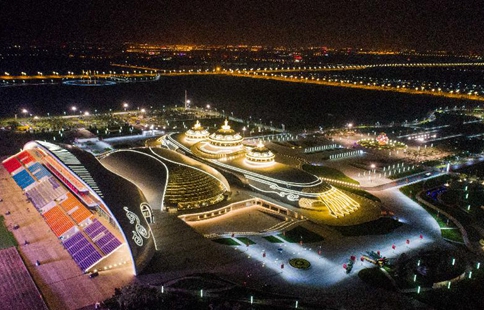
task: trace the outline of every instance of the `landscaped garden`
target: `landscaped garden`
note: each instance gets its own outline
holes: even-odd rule
[[[220,238],[218,239],[213,239],[212,241],[217,243],[227,245],[234,246],[238,246],[241,244],[231,238]]]
[[[319,242],[324,240],[325,239],[321,236],[301,226],[297,226],[297,227],[278,235],[278,237],[283,239],[288,242],[293,243],[303,242],[306,243]]]
[[[293,268],[305,270],[309,269],[311,266],[310,262],[305,259],[301,258],[294,258],[289,260],[289,263]]]
[[[358,141],[358,144],[365,148],[371,149],[384,150],[393,150],[404,149],[408,146],[407,145],[401,142],[392,140],[389,140],[385,133],[382,133],[374,139],[362,139]]]
[[[369,268],[361,270],[358,275],[363,281],[372,286],[389,290],[394,290],[395,286],[412,297],[426,304],[430,307],[436,309],[484,309],[484,299],[477,293],[484,289],[484,271],[480,262],[466,259],[463,253],[453,251],[431,250],[417,255],[413,257],[409,257],[404,253],[395,261],[393,265],[382,268]],[[388,275],[394,280],[391,280]]]
[[[0,250],[14,246],[18,245],[17,244],[16,240],[12,233],[5,227],[4,222],[4,217],[0,215]]]

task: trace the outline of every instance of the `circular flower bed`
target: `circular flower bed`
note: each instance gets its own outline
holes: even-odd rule
[[[311,265],[310,262],[305,259],[299,258],[294,258],[289,260],[289,264],[293,267],[298,269],[302,269],[304,270],[309,269]]]
[[[376,139],[363,139],[358,141],[358,144],[362,146],[363,147],[371,149],[378,149],[382,150],[383,149],[387,150],[404,149],[408,146],[407,145],[401,142],[395,141],[390,140],[387,144],[383,144]]]

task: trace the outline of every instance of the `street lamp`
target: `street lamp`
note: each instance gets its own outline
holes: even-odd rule
[[[129,105],[127,104],[129,103],[123,103],[124,111],[126,111]]]
[[[73,112],[75,114],[77,110],[77,108],[78,107],[75,106],[71,107],[71,109]]]
[[[376,165],[375,164],[371,164],[371,166],[370,166],[373,172],[375,172]]]

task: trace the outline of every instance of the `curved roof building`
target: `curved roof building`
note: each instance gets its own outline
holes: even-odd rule
[[[54,234],[60,239],[66,249],[83,272],[101,271],[131,262],[134,274],[138,274],[150,261],[155,251],[155,242],[148,223],[151,215],[151,208],[145,196],[134,183],[108,170],[91,154],[71,145],[61,145],[39,141],[33,141],[26,144],[23,151],[7,159],[3,164],[24,191],[34,206],[42,215]]]
[[[200,142],[194,145],[186,144],[181,134],[171,134],[162,138],[164,145],[175,150],[180,150],[186,153],[190,153],[218,168],[231,173],[253,189],[268,196],[291,204],[298,207],[316,210],[325,210],[334,217],[343,217],[359,208],[359,203],[342,192],[314,175],[293,167],[276,162],[274,154],[261,145],[246,151],[243,145],[232,147],[216,147],[212,145],[207,146],[208,142]],[[242,158],[242,154],[247,155]],[[218,150],[218,153],[212,152]]]
[[[210,167],[181,154],[163,148],[141,148],[115,151],[100,159],[101,163],[107,168],[137,184],[141,189],[155,210],[164,210],[173,208],[179,210],[205,207],[219,203],[224,199],[224,194],[231,189],[226,179],[216,170]]]
[[[71,145],[61,145],[38,141],[26,143],[23,151],[5,160],[3,164],[17,183],[25,192],[35,207],[42,215],[54,234],[61,240],[64,246],[83,272],[95,272],[120,266],[131,262],[134,274],[138,274],[147,266],[160,244],[166,246],[165,236],[184,229],[171,217],[164,216],[162,210],[185,210],[202,208],[217,204],[224,200],[230,188],[226,179],[215,169],[178,153],[165,149],[140,148],[114,151],[100,158]]]

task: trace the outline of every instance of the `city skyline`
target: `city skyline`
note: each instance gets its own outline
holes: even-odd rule
[[[126,41],[177,44],[238,44],[283,46],[317,46],[379,48],[403,48],[477,52],[482,50],[483,34],[479,31],[484,27],[483,8],[475,3],[460,3],[428,1],[424,3],[369,1],[334,2],[330,1],[295,1],[279,0],[261,3],[254,1],[204,1],[192,0],[179,3],[169,3],[162,1],[107,1],[99,2],[87,1],[81,2],[77,1],[63,2],[53,0],[48,7],[41,3],[19,3],[8,0],[0,14],[4,23],[4,30],[1,34],[3,42],[18,42],[41,43],[49,41],[64,42],[75,41],[122,42]]]

